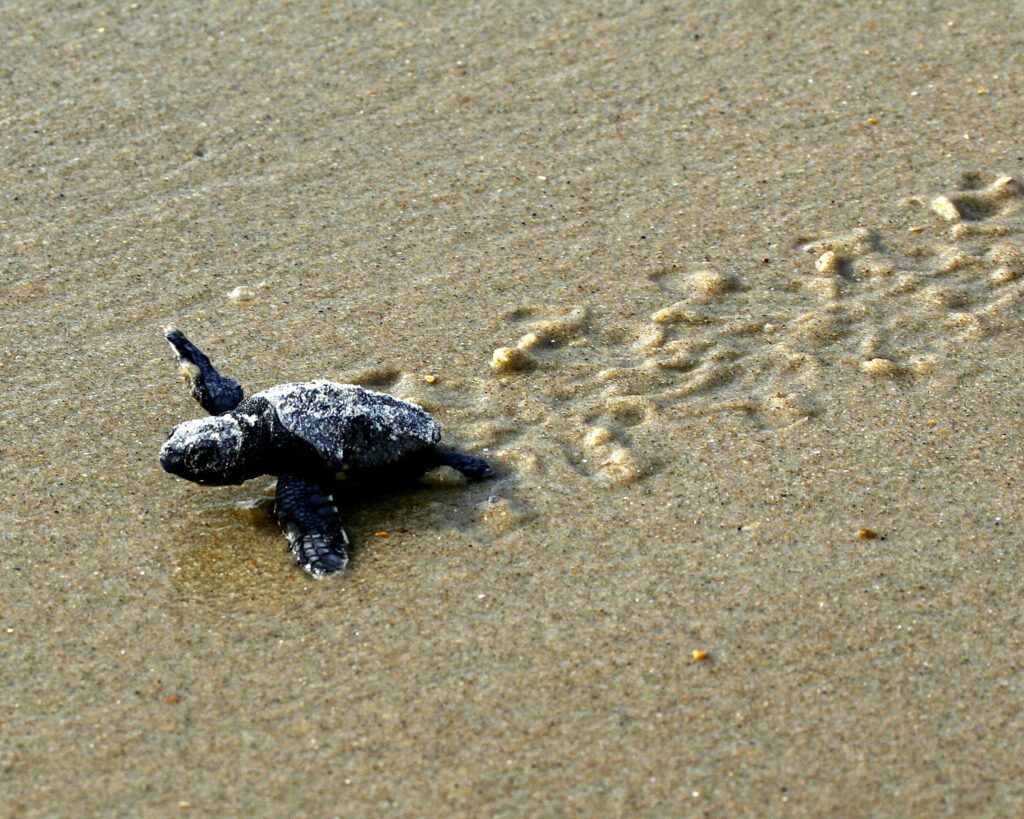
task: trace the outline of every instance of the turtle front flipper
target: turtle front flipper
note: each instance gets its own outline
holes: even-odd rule
[[[340,523],[337,507],[330,492],[317,482],[292,475],[281,475],[277,481],[275,514],[287,538],[298,565],[314,576],[322,576],[343,569],[348,561],[347,550],[348,538]]]
[[[181,371],[189,384],[191,394],[207,412],[213,415],[220,415],[237,407],[244,397],[243,389],[238,383],[229,378],[223,376],[216,370],[207,356],[188,340],[186,336],[174,326],[170,326],[165,329],[165,335],[175,354]]]

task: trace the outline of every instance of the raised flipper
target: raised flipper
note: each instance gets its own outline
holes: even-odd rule
[[[298,565],[314,576],[322,576],[343,569],[348,561],[347,550],[348,538],[340,523],[338,512],[330,492],[315,481],[291,475],[281,475],[277,483],[275,514],[287,538]]]
[[[189,384],[191,394],[210,415],[220,415],[237,407],[244,397],[243,389],[238,383],[221,375],[213,366],[209,358],[192,343],[175,326],[170,326],[165,329],[165,336],[176,355],[179,367]]]
[[[489,464],[482,459],[454,452],[438,450],[437,455],[439,464],[451,467],[465,476],[467,480],[473,482],[492,477],[494,473]]]

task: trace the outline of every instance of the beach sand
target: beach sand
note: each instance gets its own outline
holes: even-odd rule
[[[1024,811],[1020,354],[1024,333],[1024,231],[1021,12],[991,1],[893,9],[881,3],[414,3],[153,5],[80,3],[5,7],[0,92],[0,300],[4,313],[0,431],[0,814],[7,816],[1021,815]],[[163,473],[155,456],[170,427],[197,415],[160,332],[173,321],[251,392],[293,379],[350,379],[421,403],[441,421],[448,442],[493,460],[498,478],[466,487],[439,481],[392,496],[341,500],[354,558],[345,573],[319,582],[296,569],[270,513],[272,478],[228,488],[198,487]]]

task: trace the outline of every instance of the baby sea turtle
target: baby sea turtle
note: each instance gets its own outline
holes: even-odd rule
[[[331,491],[341,482],[354,480],[393,484],[411,481],[435,467],[447,464],[473,482],[493,475],[489,465],[482,459],[439,449],[440,425],[421,407],[375,391],[324,380],[282,384],[246,398],[240,385],[218,373],[208,358],[177,329],[169,326],[165,332],[193,396],[212,417],[187,421],[174,428],[160,451],[160,461],[166,471],[200,484],[229,485],[265,474],[277,475],[275,513],[299,565],[314,576],[322,576],[346,567],[348,538],[340,522]]]

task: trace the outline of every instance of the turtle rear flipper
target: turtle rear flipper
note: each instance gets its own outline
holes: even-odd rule
[[[236,408],[245,396],[242,387],[236,382],[222,375],[216,370],[207,356],[201,351],[179,330],[173,326],[165,328],[165,336],[176,355],[181,372],[189,383],[191,394],[210,415],[219,415]]]
[[[439,464],[451,467],[461,473],[470,482],[478,481],[493,477],[494,471],[485,460],[460,453],[443,450],[437,450],[437,457]]]
[[[347,565],[348,557],[346,549],[348,538],[340,523],[336,506],[329,491],[314,481],[292,475],[281,475],[278,480],[276,495],[275,515],[287,538],[298,565],[314,576],[322,576],[342,569]]]

